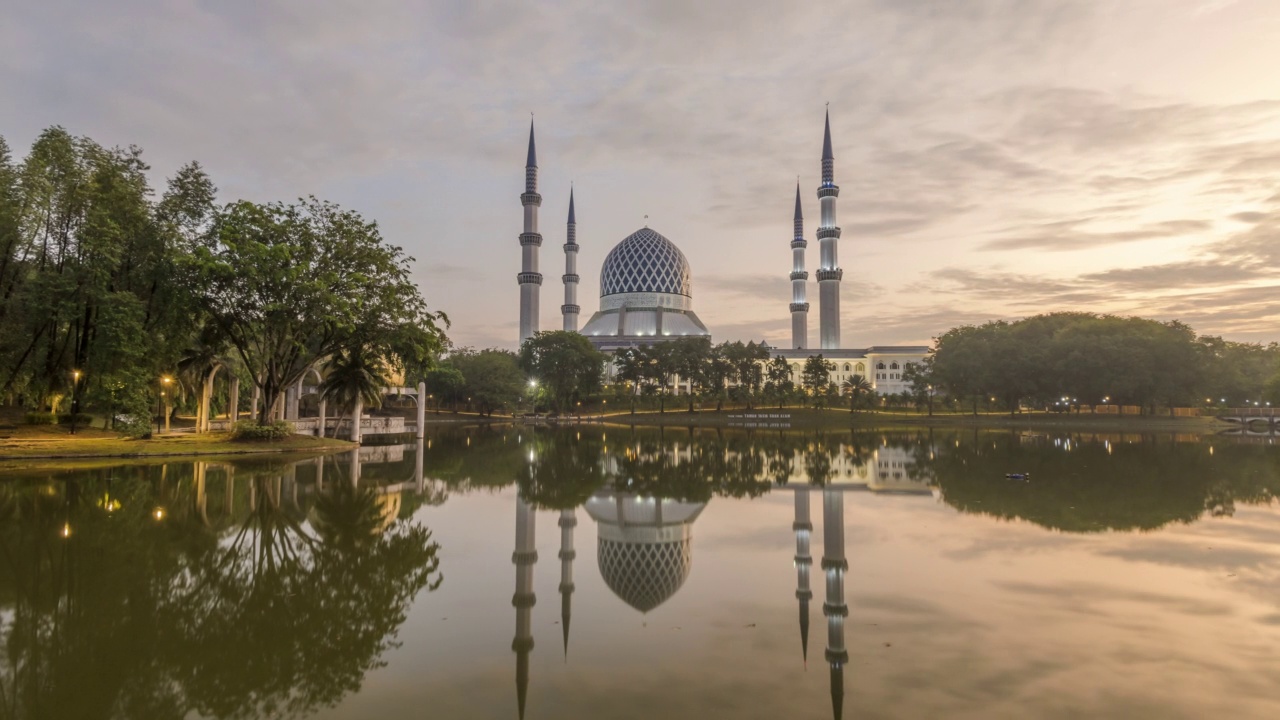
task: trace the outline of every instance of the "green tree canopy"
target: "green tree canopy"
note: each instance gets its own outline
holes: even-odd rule
[[[477,351],[464,349],[448,357],[447,365],[456,369],[463,379],[462,393],[484,413],[490,415],[496,410],[513,407],[519,402],[526,388],[526,378],[515,355],[507,351],[492,349]]]
[[[277,397],[318,361],[359,344],[403,369],[404,358],[396,353],[405,337],[415,335],[428,344],[442,336],[437,324],[444,317],[429,310],[409,275],[409,259],[400,248],[383,242],[375,224],[350,211],[312,198],[293,204],[236,202],[217,214],[208,241],[198,248],[191,262],[191,277],[201,306],[238,354],[264,395],[259,418],[265,422]]]
[[[607,358],[593,346],[587,338],[577,333],[564,331],[549,331],[538,333],[522,345],[519,359],[520,367],[544,389],[554,408],[560,411],[567,410],[577,398],[593,392],[600,388]]]

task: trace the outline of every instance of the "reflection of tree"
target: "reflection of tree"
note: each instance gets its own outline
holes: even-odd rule
[[[427,530],[401,522],[375,536],[383,521],[374,489],[354,490],[348,483],[335,483],[332,494],[316,502],[316,536],[280,510],[279,497],[272,492],[273,477],[255,477],[261,498],[232,542],[196,559],[176,581],[164,619],[173,632],[171,665],[192,706],[202,713],[219,717],[297,716],[334,703],[359,687],[366,672],[381,665],[380,655],[388,649],[412,599],[424,586],[433,591],[439,584],[437,549]]]
[[[1004,518],[1022,518],[1053,529],[1080,532],[1108,529],[1150,529],[1175,521],[1189,522],[1205,514],[1230,515],[1237,502],[1266,502],[1280,489],[1280,469],[1263,446],[1218,443],[1215,456],[1209,456],[1204,445],[1147,437],[1138,442],[1107,442],[1105,438],[1025,436],[1015,432],[924,430],[862,430],[834,432],[639,429],[594,431],[526,429],[519,433],[478,433],[467,447],[463,435],[437,437],[428,458],[453,458],[456,475],[477,486],[500,486],[518,479],[525,497],[548,508],[570,507],[601,481],[640,495],[704,502],[715,496],[757,496],[779,485],[800,482],[822,485],[842,480],[844,475],[875,461],[877,452],[889,448],[906,460],[901,472],[909,480],[937,485],[945,502],[962,511]],[[1026,484],[1004,478],[1010,472],[1030,472],[1033,478]]]
[[[1043,526],[1070,532],[1094,532],[1106,530],[1151,530],[1173,522],[1190,523],[1205,514],[1230,515],[1236,502],[1269,502],[1280,488],[1274,461],[1265,455],[1265,448],[1223,445],[1211,456],[1200,443],[1141,442],[1112,444],[1100,440],[1062,439],[1056,444],[1047,438],[1022,438],[1016,434],[989,434],[974,442],[944,444],[932,466],[944,501],[963,512],[1027,520]],[[1030,472],[1030,481],[1011,481],[1004,477],[1009,472]]]
[[[528,443],[529,461],[518,469],[517,480],[523,499],[536,507],[555,509],[573,509],[584,503],[606,480],[602,461],[603,441],[599,435],[581,436],[577,433],[547,433],[535,437]]]
[[[372,534],[388,522],[373,491],[347,487],[316,502],[314,534],[281,490],[287,465],[237,468],[237,520],[227,541],[219,545],[200,517],[188,466],[84,472],[63,482],[37,479],[0,483],[0,714],[0,718],[83,717],[112,718],[180,718],[195,713],[217,718],[304,715],[358,688],[366,671],[379,665],[416,593],[440,584],[438,549],[427,530],[406,521],[392,522],[384,533]]]

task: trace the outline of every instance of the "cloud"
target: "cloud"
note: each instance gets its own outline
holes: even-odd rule
[[[1043,249],[1053,251],[1070,251],[1147,240],[1170,239],[1203,232],[1212,226],[1207,221],[1186,219],[1163,221],[1136,228],[1112,231],[1092,231],[1081,229],[1082,225],[1088,224],[1092,218],[1048,223],[1022,231],[1011,231],[1010,236],[985,242],[978,248],[984,250],[1006,250]]]

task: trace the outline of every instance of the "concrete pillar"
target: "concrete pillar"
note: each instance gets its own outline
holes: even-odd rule
[[[426,401],[425,382],[419,382],[417,388],[417,415],[416,438],[419,442],[424,438],[425,424],[425,405]]]
[[[358,444],[362,442],[362,424],[361,422],[363,410],[363,398],[357,395],[352,413],[352,429],[351,440]]]
[[[261,396],[261,389],[259,385],[255,384],[252,395],[251,404],[251,413],[252,419],[256,420],[258,416]]]
[[[419,437],[416,441],[414,475],[415,488],[419,494],[425,492],[424,460],[425,444],[423,438]]]
[[[300,404],[303,388],[303,378],[300,378],[294,388],[291,410],[292,414],[292,419],[300,419]]]
[[[230,424],[237,422],[239,418],[239,405],[240,381],[238,376],[232,375],[230,379],[229,397],[228,418]]]
[[[318,424],[317,437],[325,437],[325,427],[327,423],[327,419],[326,415],[327,407],[326,400],[322,397],[319,402],[318,411]]]

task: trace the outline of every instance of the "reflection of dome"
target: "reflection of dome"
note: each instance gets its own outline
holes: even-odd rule
[[[606,585],[621,599],[633,608],[645,613],[657,607],[675,594],[689,576],[692,562],[691,531],[693,522],[705,506],[701,503],[687,503],[666,499],[637,497],[629,494],[603,491],[591,497],[585,505],[587,512],[598,525],[598,566]]]
[[[602,266],[600,286],[601,296],[642,292],[674,294],[691,297],[691,272],[686,258],[676,245],[660,234],[646,227],[625,238],[609,252]]]
[[[598,565],[605,583],[616,595],[633,608],[645,613],[659,606],[678,591],[691,570],[691,548],[688,540],[665,543],[624,543],[599,538]]]

